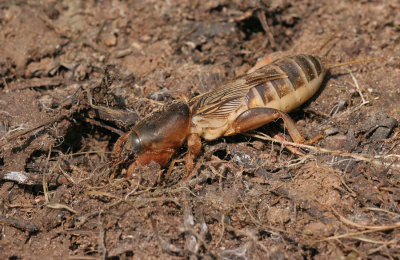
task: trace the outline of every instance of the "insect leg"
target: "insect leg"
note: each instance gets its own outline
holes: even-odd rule
[[[193,170],[194,166],[193,159],[200,151],[202,146],[200,136],[197,134],[189,134],[188,138],[187,139],[187,143],[188,151],[185,160],[186,176],[181,180],[184,181],[191,176],[190,175]]]
[[[128,168],[126,173],[127,177],[133,176],[132,175],[135,168],[135,167],[140,166],[147,165],[151,163],[151,161],[157,162],[160,166],[164,166],[168,163],[175,152],[175,149],[162,149],[164,150],[151,151],[147,151],[136,155],[135,157],[135,161],[131,162]]]
[[[272,121],[279,118],[282,118],[285,126],[294,142],[299,143],[303,143],[304,139],[298,130],[294,122],[287,113],[281,111],[276,109],[263,107],[258,107],[247,110],[239,115],[237,119],[233,122],[230,128],[224,135],[232,135],[244,132],[255,129]]]

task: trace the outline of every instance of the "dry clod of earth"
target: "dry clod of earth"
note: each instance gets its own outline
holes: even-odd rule
[[[175,1],[77,1],[1,1],[0,11],[0,259],[176,259],[180,258],[231,259],[351,259],[400,259],[400,89],[400,6],[398,1],[274,1],[183,0]],[[266,55],[272,59],[299,52],[326,56],[331,64],[374,57],[382,59],[335,69],[326,76],[320,92],[304,105],[290,114],[307,140],[322,134],[323,138],[310,145],[292,143],[280,120],[264,126],[255,131],[202,143],[203,148],[194,162],[194,169],[189,179],[182,181],[185,175],[185,146],[178,150],[170,167],[163,168],[155,163],[135,168],[129,179],[124,176],[126,170],[111,164],[110,153],[118,138],[144,116],[183,95],[190,98],[214,89],[226,81],[245,73]],[[278,133],[285,139],[279,140],[268,137]]]

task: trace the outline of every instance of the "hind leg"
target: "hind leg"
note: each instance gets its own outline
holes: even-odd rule
[[[227,136],[245,132],[251,130],[258,128],[270,122],[279,118],[282,118],[285,126],[294,142],[299,143],[304,143],[304,139],[298,130],[294,122],[287,113],[281,111],[276,109],[270,108],[261,107],[257,107],[248,110],[239,115],[239,117],[233,122],[228,130],[225,134]]]

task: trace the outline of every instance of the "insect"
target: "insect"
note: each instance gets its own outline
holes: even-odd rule
[[[201,138],[208,140],[213,140],[223,136],[229,136],[255,129],[272,121],[279,118],[283,119],[284,124],[294,142],[300,143],[305,142],[294,122],[287,113],[302,104],[313,96],[319,88],[327,72],[333,68],[369,60],[353,61],[330,65],[325,62],[323,58],[307,54],[300,54],[279,59],[252,72],[229,81],[214,90],[195,97],[189,101],[177,100],[166,105],[159,110],[147,116],[119,138],[113,147],[113,162],[128,163],[128,175],[135,166],[148,164],[153,160],[162,166],[166,165],[178,148],[186,142],[188,150],[185,160],[186,164],[187,178],[193,168],[193,158],[202,150]]]

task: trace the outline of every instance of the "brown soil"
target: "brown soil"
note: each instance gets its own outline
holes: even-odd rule
[[[400,7],[397,0],[381,1],[235,1],[221,0],[199,1],[103,1],[5,0],[0,5],[0,259],[99,259],[187,258],[224,259],[333,259],[400,259],[400,132],[397,126],[400,116]],[[127,178],[110,163],[110,152],[120,133],[140,118],[181,94],[191,97],[213,89],[224,81],[247,72],[261,56],[310,53],[326,56],[330,63],[377,57],[382,59],[335,69],[326,77],[320,93],[309,102],[291,113],[307,140],[321,134],[325,137],[304,150],[306,155],[294,154],[276,142],[240,135],[203,143],[203,149],[195,161],[195,168],[190,178],[183,182],[185,147],[177,152],[170,177],[156,164],[135,168],[133,178]],[[95,105],[117,109],[124,120],[90,107],[87,93],[92,94]],[[258,134],[285,131],[279,121],[258,129]]]

